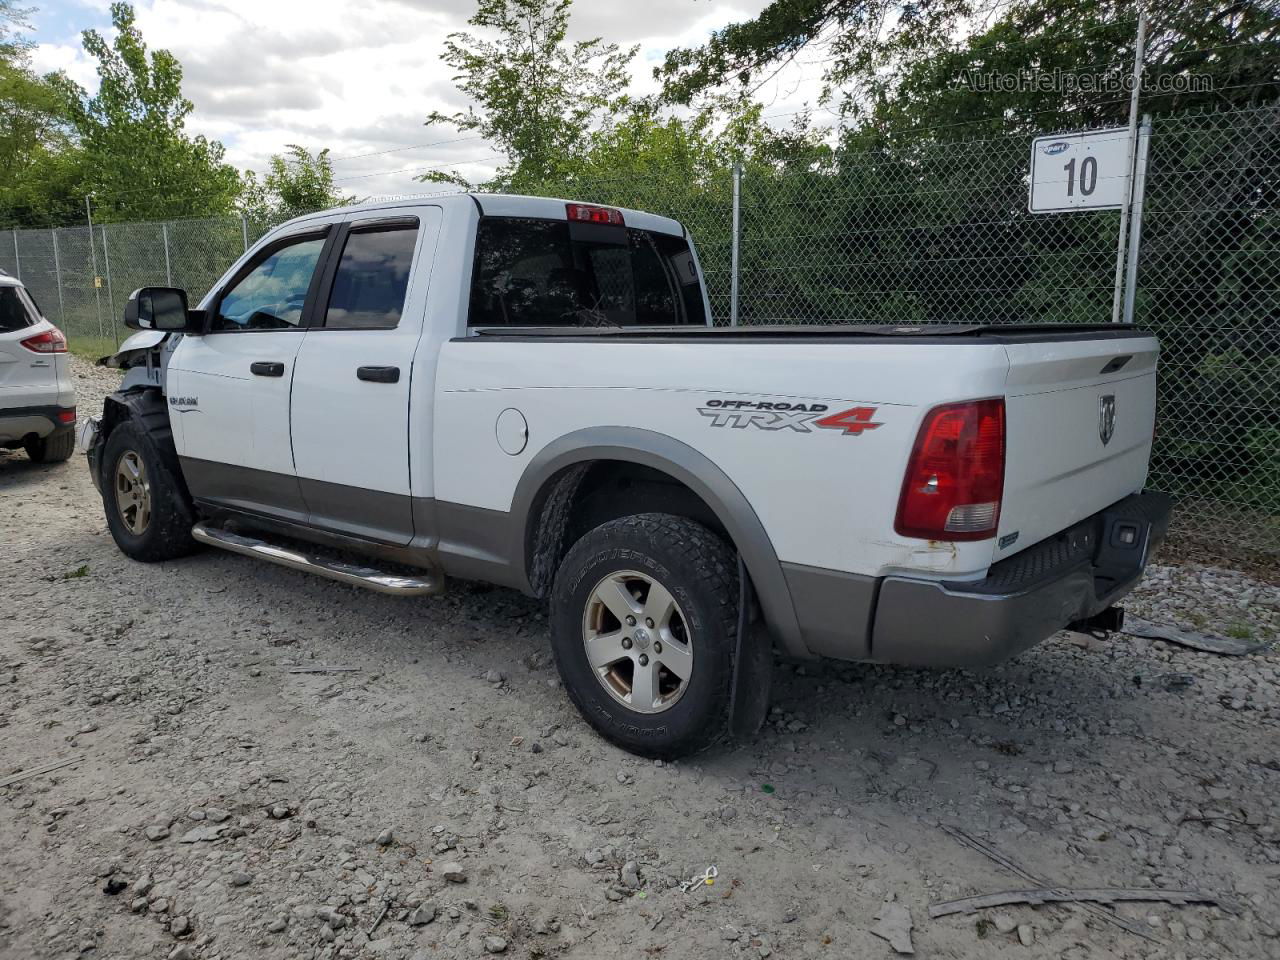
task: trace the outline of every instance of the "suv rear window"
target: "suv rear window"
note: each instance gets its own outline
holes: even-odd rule
[[[29,299],[18,286],[0,286],[0,333],[17,331],[33,324],[38,321],[38,313]]]
[[[697,270],[686,239],[646,230],[538,219],[488,217],[481,220],[477,237],[468,322],[471,327],[532,326],[651,326],[707,323]]]

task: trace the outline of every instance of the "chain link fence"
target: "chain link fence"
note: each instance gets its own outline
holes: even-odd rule
[[[0,232],[0,268],[21,279],[48,318],[56,322],[68,337],[73,349],[88,355],[97,351],[110,352],[130,332],[120,323],[124,304],[131,292],[141,286],[159,284],[182,287],[197,298],[210,288],[224,270],[273,224],[240,217],[228,217],[157,222],[94,225],[49,229]]]
[[[737,282],[739,323],[1065,323],[1111,320],[1120,212],[1031,213],[1026,209],[1031,135],[939,140],[927,131],[841,158],[838,172],[790,172],[750,167],[740,181]],[[1179,497],[1179,534],[1224,555],[1280,555],[1280,171],[1280,102],[1246,110],[1156,119],[1151,132],[1134,319],[1162,339],[1158,419],[1150,485]],[[230,218],[94,227],[92,248],[86,227],[0,234],[0,267],[21,275],[49,315],[76,341],[116,342],[124,299],[137,286],[164,282],[200,295],[269,225]],[[560,184],[547,193],[660,213],[682,221],[696,240],[716,323],[729,322],[734,284],[734,172],[725,168],[690,178],[657,176]]]

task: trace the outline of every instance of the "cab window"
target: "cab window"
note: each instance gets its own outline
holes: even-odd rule
[[[347,237],[336,272],[324,320],[324,327],[342,329],[391,329],[397,327],[403,310],[418,232],[416,225],[406,224],[387,228],[353,230]]]
[[[210,327],[212,331],[281,330],[298,328],[301,324],[309,288],[325,242],[323,235],[290,242],[274,248],[249,271],[223,293]]]
[[[689,244],[684,238],[651,231],[619,227],[574,230],[570,222],[544,219],[488,217],[481,220],[477,237],[468,322],[471,327],[520,326],[654,326],[707,323],[701,287]]]

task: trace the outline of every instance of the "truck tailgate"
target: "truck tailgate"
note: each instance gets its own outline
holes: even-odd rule
[[[1006,344],[1010,364],[1006,393],[1006,467],[1004,492],[994,560],[1002,559],[1054,534],[1141,489],[1145,483],[1154,427],[1158,344],[1154,337],[1114,337],[1098,334],[1071,336],[1049,342]]]

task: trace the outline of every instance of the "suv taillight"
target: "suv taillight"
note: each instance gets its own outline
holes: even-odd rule
[[[1002,397],[938,406],[928,413],[920,429],[908,463],[895,522],[895,531],[903,536],[944,541],[965,541],[986,539],[996,534],[1004,481],[1005,439],[1005,406]]]
[[[34,352],[41,353],[63,353],[67,351],[67,342],[63,333],[55,327],[37,335],[21,340],[21,345]]]

